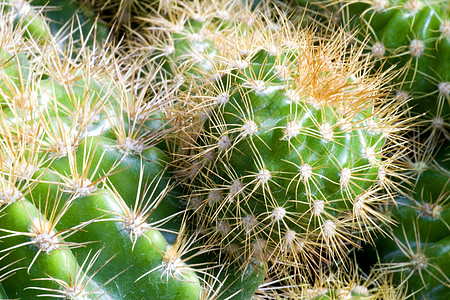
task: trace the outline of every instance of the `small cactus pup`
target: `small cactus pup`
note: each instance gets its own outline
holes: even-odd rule
[[[411,98],[409,105],[413,114],[418,115],[427,114],[421,119],[422,129],[430,131],[432,135],[441,137],[450,138],[448,131],[450,127],[450,8],[447,1],[434,0],[430,1],[414,0],[399,0],[383,1],[377,0],[363,1],[342,0],[331,2],[339,3],[342,7],[340,12],[344,23],[360,32],[359,36],[362,40],[369,36],[368,49],[373,58],[384,63],[386,67],[395,67],[403,70],[403,75],[396,79],[397,84],[396,91],[398,98]]]
[[[425,160],[419,160],[414,163],[415,168],[414,185],[413,190],[408,194],[396,199],[397,206],[393,208],[392,217],[399,224],[390,231],[391,238],[385,237],[377,240],[376,247],[380,261],[376,267],[385,272],[394,273],[395,284],[407,287],[408,295],[413,295],[414,299],[447,299],[450,295],[450,170],[442,165],[449,148],[447,144],[437,155],[425,156]]]
[[[401,132],[406,126],[392,99],[387,98],[388,89],[385,85],[389,78],[385,73],[369,74],[370,62],[361,56],[362,48],[348,46],[349,40],[342,31],[321,39],[310,30],[299,30],[281,15],[278,29],[272,31],[261,15],[255,20],[251,33],[244,27],[236,26],[235,31],[223,38],[223,46],[219,48],[219,60],[212,69],[219,75],[214,83],[196,87],[201,103],[192,112],[205,115],[203,128],[196,139],[191,141],[189,155],[184,152],[179,155],[179,174],[190,190],[189,205],[195,213],[194,217],[210,243],[219,245],[232,261],[238,261],[242,264],[265,263],[270,269],[294,266],[296,271],[307,270],[321,259],[340,261],[345,259],[345,253],[360,240],[370,240],[371,231],[378,228],[376,220],[387,223],[387,219],[377,211],[377,206],[390,200],[390,175],[395,176],[397,166],[396,161],[403,153]],[[242,52],[238,45],[249,44],[248,51]]]

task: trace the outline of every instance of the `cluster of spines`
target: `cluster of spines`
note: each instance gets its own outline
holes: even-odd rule
[[[390,276],[383,272],[373,271],[367,275],[353,261],[350,265],[338,267],[326,264],[317,269],[317,273],[315,279],[310,281],[287,274],[283,277],[268,278],[260,287],[255,294],[254,299],[282,299],[289,298],[315,300],[357,300],[382,299],[387,300],[402,299],[406,299],[406,289],[397,287],[392,285]]]

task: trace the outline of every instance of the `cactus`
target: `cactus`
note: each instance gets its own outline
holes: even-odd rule
[[[176,70],[175,76],[185,77],[187,84],[176,92],[175,117],[181,119],[178,130],[186,133],[175,153],[178,178],[186,184],[188,206],[196,213],[193,217],[205,242],[218,247],[229,259],[245,266],[263,263],[266,270],[295,266],[296,272],[314,266],[319,259],[339,261],[344,259],[344,253],[361,240],[370,240],[370,232],[378,226],[373,218],[388,222],[377,210],[378,205],[389,201],[391,185],[385,174],[395,176],[397,166],[395,162],[402,153],[401,132],[405,127],[401,114],[385,96],[388,91],[384,85],[390,75],[380,73],[370,77],[359,48],[346,49],[349,39],[341,32],[323,39],[307,30],[299,30],[282,15],[273,19],[267,15],[229,9],[224,12],[204,3],[203,7],[187,10],[187,17],[173,19],[148,17],[149,25],[143,25],[139,35],[144,36],[148,27],[146,48],[157,49],[149,54],[158,60],[163,52],[152,34],[155,24],[168,24],[173,55],[165,55],[166,65],[177,65],[177,60],[188,62]],[[203,53],[196,48],[197,41],[188,38],[205,33],[209,48]],[[208,49],[213,49],[218,54],[210,58]],[[387,195],[380,194],[386,187]],[[190,61],[183,58],[200,58]]]

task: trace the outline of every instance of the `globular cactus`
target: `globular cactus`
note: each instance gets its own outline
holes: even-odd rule
[[[195,212],[194,221],[207,243],[218,246],[228,259],[246,265],[264,263],[266,268],[279,269],[294,266],[297,272],[315,265],[321,259],[337,261],[344,260],[345,252],[361,240],[370,240],[370,232],[378,227],[376,220],[388,222],[386,217],[378,213],[377,206],[389,202],[392,186],[388,176],[395,175],[398,166],[395,162],[404,150],[400,132],[407,127],[391,99],[386,98],[388,74],[369,75],[370,63],[361,56],[362,49],[357,47],[347,49],[350,41],[342,31],[326,38],[307,30],[299,30],[280,13],[276,19],[246,10],[217,11],[215,5],[204,6],[196,10],[187,10],[186,17],[160,20],[169,24],[173,52],[165,55],[166,65],[177,65],[177,58],[187,63],[188,72],[184,73],[184,65],[178,68],[176,75],[185,75],[186,85],[176,93],[175,116],[181,118],[180,129],[190,133],[183,137],[176,153],[179,178],[186,183],[188,205]],[[196,44],[208,40],[212,46],[199,52]],[[152,17],[148,27],[152,31],[157,18]],[[154,58],[165,52],[153,51]],[[209,56],[211,48],[218,54]]]

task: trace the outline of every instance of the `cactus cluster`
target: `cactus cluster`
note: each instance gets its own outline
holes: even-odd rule
[[[304,10],[278,1],[169,0],[122,1],[116,0],[41,1],[0,1],[0,299],[324,299],[447,299],[450,294],[448,200],[450,191],[448,145],[448,10],[439,0],[425,3],[418,1],[298,1],[311,6]],[[335,26],[340,17],[346,28]],[[315,8],[327,8],[314,16]]]

